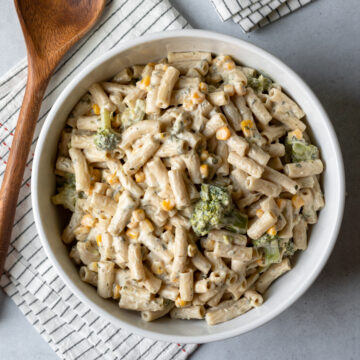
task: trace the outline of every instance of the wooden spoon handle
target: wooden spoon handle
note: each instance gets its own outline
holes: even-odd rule
[[[28,81],[14,136],[0,193],[0,276],[2,274],[11,236],[19,191],[22,183],[25,166],[32,142],[33,135],[38,117],[43,97],[48,81],[46,78],[40,82],[35,79],[29,67]]]

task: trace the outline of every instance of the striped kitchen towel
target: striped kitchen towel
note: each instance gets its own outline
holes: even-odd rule
[[[315,0],[211,0],[211,1],[223,22],[231,18],[234,22],[240,25],[244,32],[248,32],[273,22],[287,15]]]
[[[55,72],[46,91],[26,168],[18,202],[11,242],[5,267],[5,274],[1,277],[0,286],[10,296],[27,318],[62,359],[86,360],[105,359],[147,359],[185,359],[198,346],[168,343],[146,339],[118,328],[99,316],[77,298],[62,281],[43,250],[34,223],[31,201],[30,186],[31,171],[34,151],[41,127],[54,102],[72,78],[83,68],[93,60],[122,41],[137,37],[147,33],[186,28],[190,27],[186,21],[170,4],[167,0],[114,0],[108,2],[101,19],[91,32],[67,55]],[[24,60],[0,79],[0,181],[4,173],[14,131],[26,84],[27,62]]]

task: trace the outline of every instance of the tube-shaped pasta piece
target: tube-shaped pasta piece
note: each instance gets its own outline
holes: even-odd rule
[[[98,284],[98,275],[96,272],[89,270],[86,266],[82,266],[81,268],[80,266],[79,274],[82,281],[90,284],[96,287]]]
[[[145,110],[146,114],[158,114],[160,113],[160,109],[156,104],[158,93],[158,87],[150,87],[150,89],[148,91],[146,99],[146,105]]]
[[[179,286],[180,298],[185,301],[192,301],[193,297],[194,290],[194,286],[193,271],[187,271],[189,272],[179,274]]]
[[[149,136],[146,142],[140,147],[136,149],[132,152],[130,157],[125,164],[123,168],[126,174],[131,175],[135,174],[154,154],[160,146],[160,142],[153,138],[153,136]]]
[[[90,189],[90,174],[86,159],[84,155],[81,150],[73,148],[69,149],[69,153],[74,169],[75,175],[75,179],[76,191],[82,191],[88,194]]]
[[[159,295],[165,298],[165,299],[169,299],[175,302],[179,294],[179,291],[178,287],[173,286],[169,285],[162,285],[159,291]]]
[[[216,91],[208,94],[208,99],[212,105],[217,106],[224,106],[228,104],[230,100],[229,97],[230,96],[223,91]]]
[[[138,243],[133,243],[129,245],[128,250],[128,266],[131,272],[132,276],[133,279],[137,280],[141,280],[145,278],[145,274],[142,257],[141,250],[141,245]]]
[[[279,106],[275,106],[271,108],[271,114],[273,118],[284,124],[287,129],[292,130],[300,129],[303,133],[306,129],[306,127],[305,123],[304,123],[291,113],[287,111],[288,112],[285,112],[281,111],[281,107]]]
[[[70,244],[75,238],[75,235],[74,230],[80,225],[82,217],[83,217],[84,213],[78,209],[75,209],[75,212],[73,212],[69,223],[65,229],[64,230],[61,237],[62,241],[66,244]]]
[[[229,139],[226,140],[226,143],[229,148],[230,151],[234,152],[240,156],[244,156],[249,146],[248,142],[244,139],[236,134],[233,131]]]
[[[255,161],[259,164],[263,166],[265,166],[268,162],[271,156],[269,156],[271,155],[260,148],[260,147],[254,144],[251,144],[247,153],[247,156]]]
[[[324,207],[325,205],[324,198],[318,179],[316,176],[312,176],[314,184],[312,188],[313,192],[314,200],[313,206],[315,211],[317,211]],[[312,186],[308,186],[306,187],[310,187]]]
[[[301,218],[294,227],[293,230],[293,239],[295,247],[300,250],[305,250],[307,247],[307,225],[306,221],[302,218]]]
[[[169,170],[168,173],[169,180],[171,188],[175,198],[176,208],[180,209],[184,208],[190,205],[190,200],[188,192],[183,176],[183,172],[180,170],[174,169],[176,170]]]
[[[190,61],[205,60],[210,63],[212,59],[211,53],[210,52],[190,51],[188,52],[169,52],[167,56],[169,63],[172,63],[182,61]]]
[[[230,100],[228,104],[222,106],[222,109],[228,121],[232,127],[235,131],[240,131],[241,129],[241,125],[240,125],[242,118],[237,108],[231,100]]]
[[[282,125],[280,126],[271,126],[267,125],[269,126],[264,126],[262,133],[261,131],[262,136],[263,136],[267,139],[269,143],[271,143],[277,140],[281,137],[286,134],[286,127]]]
[[[290,259],[286,258],[279,263],[271,265],[268,270],[261,275],[255,284],[255,288],[259,293],[263,294],[272,283],[274,281],[282,275],[291,269]]]
[[[153,134],[154,135],[160,133],[160,122],[155,120],[143,120],[132,125],[125,130],[122,134],[122,140],[120,144],[120,148],[125,148],[134,143],[138,139],[145,135]]]
[[[192,61],[177,61],[172,63],[172,65],[180,71],[180,74],[185,75],[192,76],[196,76],[196,74],[194,73],[188,73],[193,69],[195,69],[199,74],[203,76],[206,75],[209,69],[209,65],[207,61],[203,60],[194,60]]]
[[[172,66],[169,66],[166,70],[161,80],[158,91],[157,97],[156,106],[163,109],[167,108],[170,104],[172,91],[178,79],[180,74],[179,70]]]
[[[122,308],[130,310],[141,311],[159,311],[163,310],[165,306],[163,298],[156,298],[152,300],[148,300],[144,299],[134,296],[134,294],[125,294],[121,293],[120,301],[119,303],[119,307]]]
[[[90,198],[90,204],[92,208],[98,212],[102,212],[110,216],[113,216],[116,212],[117,205],[116,201],[109,197],[95,192],[94,191]]]
[[[235,301],[230,300],[220,304],[218,307],[215,307],[208,310],[205,316],[206,321],[208,325],[215,325],[232,319],[250,310],[252,306],[249,300],[243,297],[242,299]]]
[[[305,116],[305,114],[301,108],[291,99],[279,89],[273,88],[269,91],[269,97],[271,101],[281,107],[281,111],[283,112],[290,111],[299,119],[300,119]]]
[[[213,230],[209,232],[207,239],[211,241],[212,240],[225,243],[228,244],[232,244],[242,246],[246,246],[247,242],[247,238],[246,235],[237,234],[226,230]]]
[[[112,80],[113,81],[120,84],[126,84],[130,82],[132,78],[132,73],[130,69],[128,68],[126,68],[117,73]]]
[[[57,158],[56,165],[56,170],[64,171],[65,172],[70,173],[74,173],[74,170],[72,162],[70,159],[65,157],[60,156]]]
[[[226,120],[223,114],[219,113],[215,113],[207,122],[203,131],[203,135],[208,139],[215,135],[216,131],[220,128],[227,125]]]
[[[231,269],[236,272],[240,274],[245,274],[246,268],[246,266],[247,262],[242,260],[236,259],[232,258],[234,259],[231,259]]]
[[[279,143],[275,143],[273,144],[267,144],[263,146],[263,149],[268,153],[270,157],[281,157],[285,155],[285,147],[283,144]]]
[[[147,163],[147,167],[149,171],[154,177],[161,188],[164,189],[169,185],[169,179],[167,170],[164,164],[160,158],[159,157],[155,157]]]
[[[279,232],[279,236],[282,238],[288,239],[292,237],[293,235],[293,228],[294,224],[293,217],[293,209],[292,204],[290,200],[281,200],[286,203],[282,213],[285,218],[286,222],[286,224],[283,229]]]
[[[97,83],[93,83],[89,88],[89,91],[92,97],[94,103],[98,105],[101,109],[105,108],[110,112],[112,112],[116,110],[116,106],[112,103],[101,85]]]
[[[128,261],[128,243],[126,239],[124,237],[120,236],[114,236],[113,239],[113,246],[115,254],[114,258],[114,262],[120,267],[124,267]]]
[[[211,265],[209,262],[200,251],[197,251],[195,255],[192,257],[191,258],[191,263],[199,270],[204,274],[206,274],[210,271]]]
[[[115,270],[114,268],[115,264],[113,262],[109,261],[102,261],[98,262],[98,280],[97,289],[98,295],[104,298],[108,298],[112,297],[112,293],[113,285],[115,278]]]
[[[266,211],[265,213],[252,224],[249,227],[247,232],[248,236],[252,239],[257,239],[261,237],[271,226],[275,225],[276,221],[277,221],[277,217],[269,211]]]
[[[100,119],[99,115],[92,115],[88,116],[81,116],[77,118],[76,125],[77,129],[81,130],[96,131],[97,131],[98,127],[98,123]]]
[[[257,119],[262,125],[266,125],[271,121],[272,117],[258,96],[257,96],[252,88],[247,88],[247,91],[245,95],[245,99],[247,104],[251,110],[255,115]]]
[[[281,159],[278,157],[274,157],[270,159],[267,165],[271,168],[278,171],[283,170],[283,165]]]
[[[235,95],[235,96],[231,98],[233,99],[234,103],[238,110],[243,120],[254,120],[253,117],[251,110],[247,107],[245,97],[243,96]]]
[[[152,272],[145,267],[144,266],[145,274],[145,279],[139,282],[142,285],[151,293],[156,294],[160,289],[162,283],[161,279],[157,278]]]
[[[229,156],[228,157],[228,162],[233,165],[233,166],[242,170],[248,174],[256,178],[260,178],[261,177],[263,172],[264,172],[264,168],[253,160],[247,157],[242,157],[238,155],[238,154],[234,152],[230,152]]]
[[[299,186],[299,189],[306,188],[313,188],[314,184],[314,178],[316,178],[317,177],[310,176],[309,177],[305,177],[297,179],[296,181]]]
[[[284,170],[285,174],[289,176],[291,178],[298,178],[322,174],[324,167],[322,162],[319,158],[315,160],[303,161],[295,163],[289,163],[284,166]]]
[[[230,258],[233,259],[233,258],[245,261],[247,261],[251,260],[253,253],[253,248],[249,247],[246,247],[237,245],[227,244],[223,242],[216,242],[215,244],[214,251],[214,255],[218,257]]]
[[[262,175],[263,178],[272,182],[278,184],[284,188],[284,189],[293,194],[296,194],[298,189],[298,184],[293,180],[284,174],[271,168],[267,166],[266,166],[264,171]]]
[[[194,291],[196,293],[204,293],[215,288],[215,284],[212,282],[207,278],[208,279],[202,279],[195,282]]]
[[[254,290],[248,290],[244,292],[244,297],[248,299],[253,307],[259,307],[263,302],[263,298],[259,293]]]
[[[195,151],[192,151],[183,156],[184,161],[189,173],[191,180],[194,184],[201,184],[202,180],[201,175],[199,170],[200,168],[200,161],[199,157]]]
[[[121,195],[118,202],[115,213],[112,219],[108,228],[109,233],[113,235],[117,235],[121,233],[124,229],[126,225],[129,221],[133,210],[137,208],[138,202],[133,199],[128,191],[124,191]]]
[[[248,190],[252,191],[259,192],[269,197],[278,197],[282,189],[280,185],[267,181],[268,180],[259,179],[249,176],[246,180],[245,184]]]
[[[92,242],[88,241],[86,242],[77,242],[76,246],[81,260],[84,264],[88,265],[93,262],[96,262],[100,260],[100,254],[96,247]]]
[[[300,195],[304,202],[303,208],[302,210],[302,214],[308,224],[315,224],[317,221],[317,214],[314,205],[314,199],[313,192],[311,189],[305,188],[300,190]]]
[[[188,88],[198,88],[199,85],[201,80],[199,77],[195,77],[181,76],[178,80],[174,87],[175,89]]]
[[[170,312],[170,317],[173,319],[182,319],[186,320],[195,319],[203,319],[205,315],[205,310],[204,306],[200,305],[196,305],[196,306],[185,307],[181,308],[173,308]]]
[[[150,322],[160,318],[164,316],[174,307],[174,303],[173,302],[169,302],[168,304],[164,306],[164,309],[156,311],[149,311],[149,310],[141,312],[141,316],[142,320],[147,321],[145,322]]]
[[[139,239],[140,242],[144,244],[147,248],[153,252],[162,260],[166,263],[170,263],[173,257],[173,255],[169,250],[165,242],[151,234],[150,233],[146,234],[141,233]]]
[[[102,82],[101,85],[105,90],[106,92],[111,93],[117,94],[119,93],[124,96],[125,96],[135,91],[139,90],[134,85],[128,84],[125,85],[116,83],[114,82]]]

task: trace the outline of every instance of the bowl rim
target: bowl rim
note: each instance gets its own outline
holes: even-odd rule
[[[186,29],[149,34],[122,43],[95,59],[74,77],[61,93],[53,105],[42,127],[36,147],[34,157],[34,163],[31,182],[31,194],[33,211],[36,227],[44,250],[64,282],[79,299],[88,305],[91,309],[111,322],[126,330],[151,339],[176,343],[204,343],[227,339],[245,333],[265,324],[289,307],[305,293],[316,279],[325,265],[333,249],[338,236],[343,216],[345,200],[345,173],[341,150],[334,129],[326,112],[317,97],[301,77],[279,59],[261,48],[247,41],[231,36],[207,30]],[[37,187],[41,152],[45,142],[50,125],[54,121],[54,117],[62,106],[64,100],[80,81],[104,62],[128,49],[138,46],[145,42],[155,41],[170,38],[191,38],[193,37],[219,40],[249,49],[257,55],[265,59],[270,59],[297,81],[298,85],[308,94],[317,109],[321,113],[321,117],[330,135],[330,141],[335,149],[336,157],[335,161],[339,185],[339,201],[336,221],[332,224],[331,239],[321,258],[312,269],[311,276],[289,297],[276,307],[261,318],[241,328],[231,328],[219,333],[194,336],[174,336],[159,333],[132,325],[113,316],[94,303],[81,291],[77,287],[63,269],[52,251],[45,235],[40,216],[39,203],[39,192]]]

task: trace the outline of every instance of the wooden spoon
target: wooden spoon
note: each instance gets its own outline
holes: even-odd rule
[[[28,60],[28,75],[26,89],[14,136],[0,193],[0,276],[1,276],[6,258],[14,220],[18,196],[22,181],[26,162],[30,148],[44,93],[52,73],[63,56],[74,44],[90,30],[101,14],[105,5],[105,0],[15,0],[15,5],[26,43]]]

